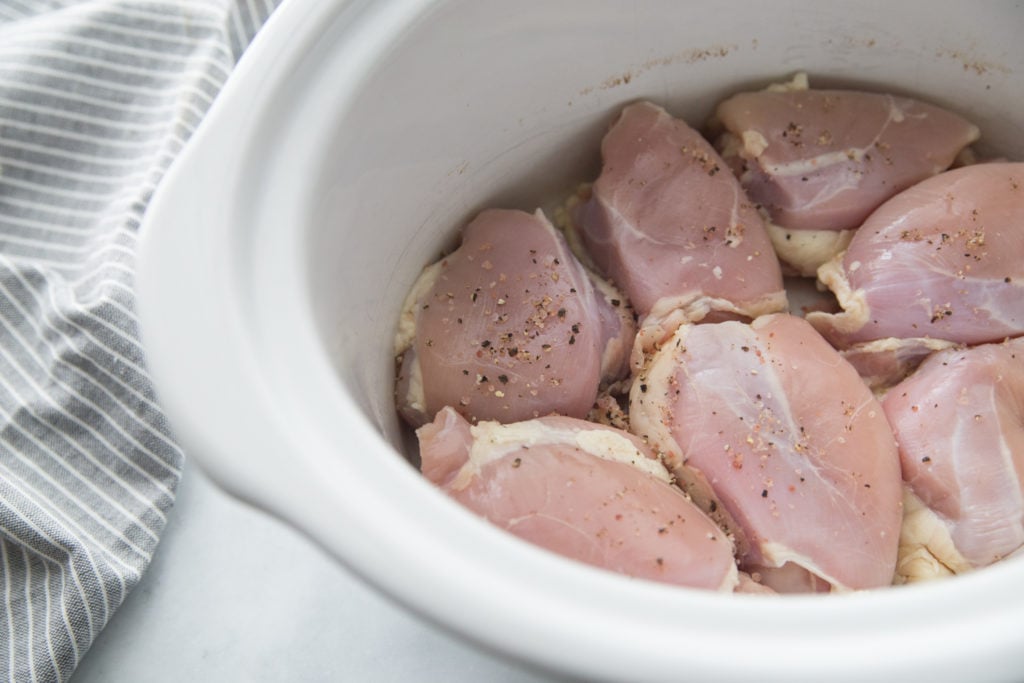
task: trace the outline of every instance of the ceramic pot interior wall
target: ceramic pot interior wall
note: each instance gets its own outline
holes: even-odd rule
[[[981,127],[987,148],[1024,160],[1024,60],[1012,22],[999,14],[1014,11],[1008,2],[985,14],[960,3],[804,3],[793,0],[753,4],[654,2],[628,4],[610,0],[549,3],[476,0],[440,3],[395,37],[387,55],[367,77],[357,98],[337,118],[333,139],[325,144],[306,241],[311,298],[320,334],[343,384],[394,445],[403,441],[394,413],[392,340],[401,303],[421,268],[456,243],[458,229],[482,207],[497,206],[530,210],[553,202],[579,182],[596,176],[601,135],[623,103],[649,97],[699,127],[724,95],[808,71],[813,85],[849,85],[919,96],[968,116]]]

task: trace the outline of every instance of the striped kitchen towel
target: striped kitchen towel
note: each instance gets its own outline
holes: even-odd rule
[[[139,342],[133,283],[140,221],[156,185],[209,108],[236,61],[279,0],[0,0],[0,581],[4,610],[0,620],[0,681],[65,681],[149,564],[172,504],[183,461],[152,392]]]

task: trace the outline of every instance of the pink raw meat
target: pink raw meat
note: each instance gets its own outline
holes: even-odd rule
[[[619,430],[572,418],[547,417],[506,425],[484,421],[472,426],[451,408],[444,408],[433,422],[418,430],[423,474],[464,506],[520,538],[570,558],[630,576],[693,587],[732,592],[740,584],[730,539],[674,485],[668,472],[641,440]],[[747,580],[742,590],[755,593],[758,587]]]
[[[801,318],[784,314],[761,317],[749,325],[738,322],[681,326],[633,382],[630,398],[631,429],[658,450],[696,502],[736,535],[742,569],[761,574],[765,584],[780,592],[859,589],[889,585],[893,578],[902,513],[900,468],[895,442],[880,405],[852,367]]]
[[[395,350],[402,360],[397,387],[397,401],[402,414],[414,427],[427,423],[447,404],[473,420],[489,419],[510,422],[553,413],[582,417],[591,409],[601,383],[616,381],[628,371],[628,356],[635,328],[623,296],[585,270],[543,214],[508,210],[484,210],[465,228],[459,249],[425,270],[407,300]]]
[[[602,142],[603,167],[589,200],[579,207],[573,219],[590,254],[602,271],[627,293],[640,316],[649,318],[641,324],[649,327],[678,312],[687,321],[721,318],[753,318],[760,314],[786,309],[786,299],[779,266],[760,216],[714,149],[695,130],[654,104],[643,102],[626,106]]]
[[[727,159],[735,155],[741,181],[751,199],[765,207],[774,223],[790,230],[841,230],[857,228],[877,206],[900,191],[949,167],[961,150],[978,138],[978,129],[963,118],[935,106],[904,97],[847,90],[776,89],[740,93],[719,104],[716,117],[728,132],[718,143]]]
[[[890,199],[866,220],[844,254],[819,268],[818,277],[836,294],[843,311],[837,314],[809,313],[806,318],[833,343],[841,347],[884,338],[928,338],[967,344],[992,342],[1024,333],[1024,163],[985,163],[949,171],[922,182]]]
[[[914,494],[937,515],[947,529],[957,551],[973,567],[987,566],[1024,545],[1024,367],[1024,337],[1003,343],[983,345],[964,350],[951,349],[935,353],[924,361],[915,374],[889,391],[882,404],[898,440],[904,477]],[[956,559],[943,558],[947,566],[956,564]]]

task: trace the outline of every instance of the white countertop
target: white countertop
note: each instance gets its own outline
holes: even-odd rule
[[[183,681],[216,681],[220,683],[275,681],[493,681],[542,683],[553,680],[489,656],[416,619],[365,586],[306,539],[274,519],[227,496],[189,462],[166,529],[149,570],[95,642],[72,678],[72,683],[179,683]]]

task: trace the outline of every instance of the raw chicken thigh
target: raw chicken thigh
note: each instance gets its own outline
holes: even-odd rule
[[[899,572],[908,581],[959,572],[972,568],[986,566],[1005,557],[1024,545],[1024,380],[1024,338],[1001,343],[938,352],[927,358],[915,374],[888,392],[882,404],[898,440],[904,478],[912,493],[901,552]]]
[[[892,584],[902,513],[900,467],[895,443],[881,406],[850,365],[801,318],[780,314],[761,317],[750,324],[735,322],[681,326],[633,382],[630,398],[631,430],[656,448],[692,498],[735,535],[742,569],[761,574],[765,584],[781,592],[862,589]]]
[[[603,170],[592,188],[592,198],[578,207],[573,219],[587,250],[599,268],[627,293],[646,328],[661,325],[667,335],[678,322],[755,316],[785,309],[787,303],[780,270],[759,214],[716,152],[695,130],[654,104],[643,102],[627,106],[602,141]]]
[[[737,172],[750,198],[764,207],[775,227],[771,235],[782,259],[805,275],[813,275],[816,267],[844,248],[850,237],[834,232],[856,229],[877,206],[903,189],[949,168],[961,150],[979,138],[978,129],[963,118],[932,105],[904,97],[847,90],[809,90],[803,73],[789,85],[735,95],[718,105],[716,119],[727,131],[716,144]]]
[[[627,575],[691,587],[733,591],[740,581],[729,538],[674,485],[668,472],[646,445],[628,433],[573,418],[548,417],[505,425],[484,421],[472,426],[451,408],[444,408],[432,423],[418,429],[423,474],[464,506],[523,539],[567,557]],[[757,590],[747,579],[743,590]]]
[[[626,374],[634,330],[632,315],[615,290],[587,272],[572,255],[565,242],[539,210],[536,214],[507,210],[485,210],[466,227],[459,249],[426,269],[408,297],[396,340],[396,354],[402,358],[396,392],[400,412],[414,427],[427,423],[442,407],[450,405],[472,420],[493,419],[508,422],[554,413],[583,417],[593,404],[602,381],[613,382]]]
[[[965,572],[1024,550],[1024,163],[990,162],[965,166],[979,129],[957,115],[910,98],[843,90],[810,90],[803,74],[791,82],[733,96],[717,106],[718,151],[695,130],[649,101],[626,105],[601,141],[602,173],[557,210],[558,231],[540,211],[485,210],[466,226],[458,249],[425,269],[406,299],[395,341],[397,408],[418,435],[422,474],[460,504],[503,530],[568,558],[633,577],[724,592],[773,593],[845,592]],[[791,302],[806,318],[783,313]]]
[[[857,233],[846,252],[820,268],[818,278],[834,292],[843,311],[835,314],[815,312],[806,315],[815,328],[840,348],[884,338],[912,339],[927,338],[965,344],[992,342],[1024,333],[1024,163],[985,163],[949,171],[922,182],[892,198],[872,214]]]

